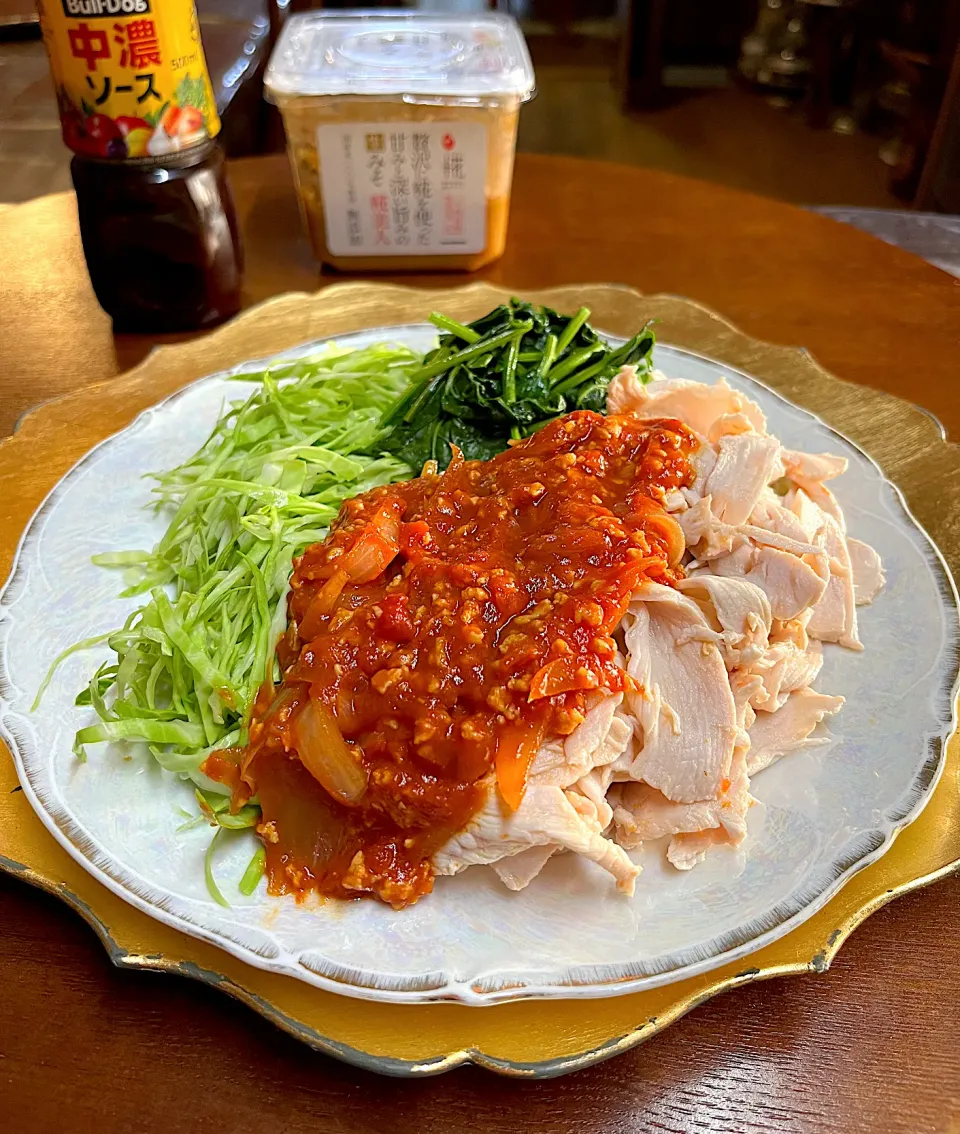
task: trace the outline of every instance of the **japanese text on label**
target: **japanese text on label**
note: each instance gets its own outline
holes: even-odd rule
[[[324,125],[317,131],[328,250],[335,255],[398,255],[478,252],[484,250],[486,235],[486,128],[478,123],[385,124]]]

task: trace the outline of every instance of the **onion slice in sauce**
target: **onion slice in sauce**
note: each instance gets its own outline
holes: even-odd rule
[[[400,517],[403,511],[403,502],[391,497],[378,511],[347,552],[314,599],[299,628],[303,640],[311,640],[320,632],[324,619],[334,608],[348,582],[359,584],[368,583],[382,574],[399,552]]]
[[[664,512],[656,518],[667,540],[668,550],[668,563],[670,567],[676,567],[681,561],[686,548],[685,536],[678,522],[668,513]]]
[[[399,539],[400,521],[404,508],[403,502],[395,498],[388,500],[376,513],[367,527],[343,558],[343,569],[353,583],[361,584],[369,582],[381,575],[399,552]]]
[[[299,757],[304,766],[310,773],[333,798],[346,804],[356,804],[362,797],[367,787],[368,773],[358,762],[342,735],[333,714],[326,706],[312,700],[306,704],[297,717],[293,729]]]

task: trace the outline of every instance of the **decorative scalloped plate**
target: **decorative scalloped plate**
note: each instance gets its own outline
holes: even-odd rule
[[[745,931],[741,915],[734,937],[688,936],[686,949],[646,950],[654,965],[557,975],[557,971],[514,975],[438,981],[426,990],[391,974],[389,995],[451,996],[475,1003],[530,992],[565,996],[623,993],[640,982],[673,981],[663,988],[618,997],[598,1012],[593,1004],[503,1005],[479,1014],[449,1005],[404,1007],[351,1002],[273,972],[261,972],[124,906],[76,867],[42,830],[18,793],[0,802],[0,864],[52,889],[66,882],[72,900],[99,926],[119,962],[191,970],[241,996],[314,1045],[361,1064],[400,1074],[435,1072],[469,1059],[516,1074],[553,1074],[597,1060],[637,1042],[705,997],[735,981],[822,965],[852,927],[897,889],[909,888],[950,868],[960,851],[947,817],[958,810],[956,775],[936,779],[948,756],[940,742],[950,717],[956,614],[949,577],[895,494],[863,456],[826,432],[813,445],[810,434],[825,428],[761,389],[774,430],[790,443],[845,450],[858,466],[844,481],[873,487],[855,502],[843,496],[853,532],[881,545],[893,568],[885,613],[863,623],[868,646],[878,654],[907,640],[909,624],[897,629],[898,580],[921,578],[932,621],[927,650],[906,670],[919,675],[913,701],[926,706],[896,744],[879,745],[886,783],[899,775],[899,790],[876,798],[828,851],[818,883],[798,900],[794,887],[771,921],[770,901]],[[27,418],[20,433],[0,448],[4,556],[33,508],[83,450],[129,422],[137,411],[209,370],[385,320],[406,322],[439,303],[456,315],[472,318],[506,295],[483,284],[438,294],[360,283],[274,300],[207,338],[157,352],[132,374],[46,405]],[[869,447],[906,490],[907,499],[931,512],[920,517],[950,553],[948,522],[957,493],[957,456],[925,414],[896,399],[834,380],[800,352],[753,342],[692,303],[664,297],[644,298],[626,289],[590,285],[535,296],[561,307],[587,302],[597,326],[627,332],[641,319],[657,315],[662,339],[747,369],[780,392],[823,413],[833,424]],[[22,715],[5,710],[4,721],[26,761],[25,785],[44,798],[46,821],[75,856],[91,855],[67,830],[76,778],[56,756],[64,737],[29,735]],[[304,970],[274,924],[268,936],[280,937],[281,969],[358,995],[376,995],[377,971],[344,963],[349,954]],[[831,761],[854,774],[858,752],[887,730],[866,719],[851,722],[847,705],[841,735],[813,779],[822,795]],[[29,571],[31,539],[25,541],[19,569],[4,598],[15,619],[44,569],[57,561],[55,524],[46,532],[41,519],[33,534],[49,553]],[[202,899],[200,926],[181,915],[182,893],[163,897],[163,917],[239,952],[264,941],[249,936],[257,918],[226,934],[210,929]],[[890,844],[896,830],[929,799],[928,808],[882,860],[864,870],[813,919],[756,955],[749,970],[727,963],[789,929]],[[48,502],[43,514],[49,521],[63,492],[97,472],[81,471],[105,462],[123,438],[116,438],[93,455]],[[129,886],[115,846],[98,849],[97,875],[116,889]],[[672,373],[693,373],[704,361],[679,353],[659,361]],[[782,812],[773,780],[767,818],[754,837],[761,851],[771,816]],[[821,803],[778,846],[796,845]],[[140,441],[167,407],[137,423]],[[23,690],[0,683],[0,699],[14,703]],[[833,692],[846,668],[838,664],[823,684]],[[269,944],[250,958],[259,965],[272,963]],[[927,496],[911,493],[922,465]],[[182,396],[181,406],[200,395],[207,379]],[[151,454],[143,468],[170,463]],[[717,964],[724,966],[712,975],[692,975]],[[879,875],[897,884],[875,889]],[[820,836],[809,844],[810,853],[823,847]],[[42,770],[59,769],[45,784]],[[883,532],[897,532],[888,547]],[[22,662],[13,670],[19,687]]]

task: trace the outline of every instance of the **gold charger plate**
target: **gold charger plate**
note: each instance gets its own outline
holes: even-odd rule
[[[388,1005],[337,996],[289,978],[252,968],[222,951],[153,920],[101,886],[52,839],[19,790],[11,756],[0,743],[0,868],[64,899],[94,927],[116,965],[173,972],[205,981],[243,1001],[293,1035],[319,1050],[366,1068],[394,1075],[428,1075],[470,1062],[516,1077],[548,1077],[590,1065],[647,1040],[697,1005],[724,990],[761,978],[824,971],[845,939],[863,920],[893,898],[960,869],[960,742],[950,739],[945,772],[927,807],[880,860],[859,873],[822,910],[791,933],[745,959],[687,980],[613,999],[524,1001],[478,1009],[457,1005]],[[419,322],[436,305],[457,318],[475,319],[511,293],[482,283],[436,292],[380,284],[344,283],[313,294],[293,294],[273,299],[201,339],[156,350],[134,371],[45,404],[25,417],[17,434],[0,444],[0,579],[8,575],[20,534],[50,489],[92,446],[127,425],[139,412],[198,377],[305,342],[377,325]],[[888,394],[843,382],[827,373],[805,351],[752,340],[703,307],[678,297],[642,295],[625,287],[585,284],[529,293],[526,297],[568,311],[587,304],[595,326],[627,336],[644,320],[657,317],[659,337],[751,373],[796,403],[812,411],[866,449],[903,492],[917,519],[937,542],[952,570],[960,569],[960,449],[945,441],[940,425],[923,410]]]

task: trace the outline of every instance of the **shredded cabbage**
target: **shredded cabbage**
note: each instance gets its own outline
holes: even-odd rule
[[[191,779],[208,793],[212,785],[199,767],[212,750],[246,743],[247,711],[273,662],[274,646],[286,627],[286,596],[294,556],[325,535],[343,500],[381,484],[410,477],[414,472],[400,459],[375,452],[381,417],[406,386],[422,357],[403,347],[383,344],[351,352],[333,347],[313,357],[237,378],[258,383],[252,395],[227,407],[206,442],[185,464],[155,476],[154,507],[171,519],[164,535],[153,551],[109,551],[95,557],[97,565],[124,570],[124,597],[149,595],[116,632],[80,643],[56,659],[51,671],[75,649],[92,647],[106,640],[115,657],[97,669],[76,704],[93,707],[101,722],[78,731],[73,749],[82,761],[87,744],[118,740],[145,742],[160,766]],[[254,824],[254,811],[228,818],[219,808],[214,813],[218,831]],[[253,863],[245,885],[255,885]],[[222,902],[214,883],[210,894]]]

